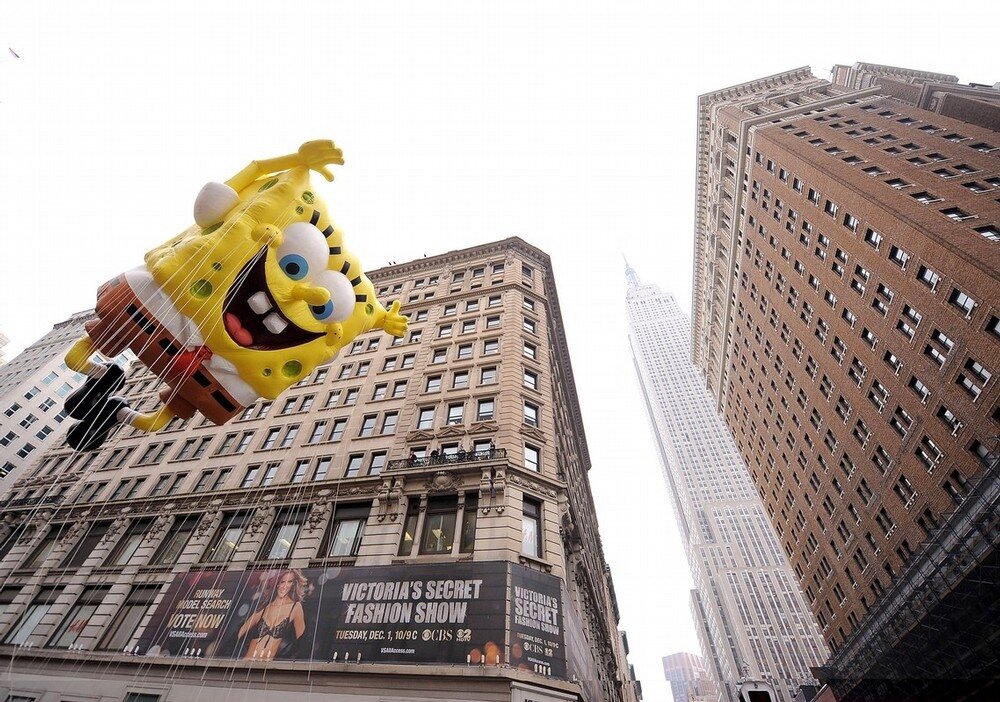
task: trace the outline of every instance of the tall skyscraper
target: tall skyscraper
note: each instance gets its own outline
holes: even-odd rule
[[[700,656],[684,652],[664,656],[662,660],[664,671],[664,675],[670,686],[673,702],[717,702],[718,698],[717,688],[708,675]]]
[[[411,323],[405,339],[370,332],[272,403],[260,400],[225,427],[176,418],[163,432],[148,435],[124,428],[99,451],[82,454],[55,448],[44,457],[58,466],[16,486],[14,498],[38,489],[68,496],[59,505],[8,503],[0,516],[0,655],[4,688],[25,697],[80,695],[130,700],[315,700],[320,693],[353,700],[470,700],[636,702],[639,691],[627,664],[609,567],[604,560],[587,474],[590,464],[550,260],[544,252],[514,238],[376,270],[369,274],[383,300],[400,299]],[[159,381],[137,366],[127,374],[125,391],[135,407],[155,400]]]
[[[809,668],[823,661],[827,652],[728,430],[716,413],[701,376],[690,360],[690,325],[673,297],[653,285],[642,285],[633,269],[627,267],[627,310],[633,356],[694,582],[691,606],[705,662],[724,699],[736,701],[739,681],[747,677],[771,681],[786,702],[793,699],[799,687],[814,680]]]
[[[993,378],[1000,365],[1000,133],[985,125],[1000,125],[1000,89],[959,85],[953,76],[868,64],[836,67],[832,84],[801,68],[710,93],[699,97],[696,244],[694,299],[694,357],[737,443],[833,654],[822,674],[842,696],[920,698],[933,686],[997,678],[994,646],[1000,599],[978,587],[997,582],[995,517],[989,516],[997,485],[995,437],[1000,431],[1000,392]]]

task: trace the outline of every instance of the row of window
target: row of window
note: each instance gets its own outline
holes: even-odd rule
[[[889,142],[899,141],[895,135],[888,132],[862,139],[871,146],[880,147],[887,153],[893,155],[924,149],[918,144],[909,142],[900,146],[895,145],[885,146]],[[945,179],[976,173],[980,170],[966,162],[935,169],[933,173]],[[987,176],[982,182],[973,180],[961,184],[969,191],[978,194],[985,193],[1000,187],[1000,176]],[[937,151],[909,157],[907,161],[919,167],[931,163],[939,163],[950,159]],[[969,213],[956,206],[940,209],[941,214],[956,222],[979,218],[977,215]],[[1000,230],[995,222],[973,228],[977,233],[991,241],[1000,241]],[[939,203],[943,199],[925,190],[910,194],[914,199],[923,204]],[[898,191],[909,188],[914,185],[897,176],[882,181]],[[888,175],[888,171],[875,164],[861,169],[866,174],[875,178]],[[871,133],[881,131],[873,126],[866,126],[859,129],[851,129],[845,133],[852,137],[863,137],[866,132]],[[823,211],[836,218],[838,206],[828,199]],[[854,155],[840,156],[849,165],[865,163],[863,159]],[[858,124],[854,119],[828,125],[836,129]],[[988,152],[996,148],[984,142],[973,145],[977,151]],[[843,150],[835,146],[825,146],[824,151],[833,155],[844,154]],[[827,142],[819,137],[812,137],[808,143],[823,148]],[[819,205],[819,194],[810,188],[809,199],[814,204]],[[812,136],[807,130],[800,130],[793,135],[805,139]],[[965,138],[953,139],[958,135],[953,134],[943,136],[951,141],[961,141]],[[768,160],[768,171],[774,173],[773,163]],[[783,181],[787,181],[787,171],[780,169],[780,174],[784,175]],[[852,218],[848,214],[844,223],[848,226]],[[801,181],[795,179],[799,192],[801,192]],[[784,125],[782,129],[792,129],[794,125]],[[761,163],[759,152],[757,163]]]
[[[505,262],[493,262],[495,263],[474,266],[466,269],[453,271],[449,277],[452,285],[464,282],[468,279],[475,280],[484,278],[488,271],[495,276],[504,274],[506,267]],[[413,281],[412,289],[417,290],[436,285],[440,282],[440,276],[434,275],[425,278],[420,278]],[[397,283],[390,286],[382,286],[379,290],[379,296],[390,294],[400,294],[404,289],[404,283]],[[534,275],[534,268],[527,264],[521,264],[522,278],[530,282]]]

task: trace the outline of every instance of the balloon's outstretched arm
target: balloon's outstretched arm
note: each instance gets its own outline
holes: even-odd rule
[[[344,165],[342,152],[331,140],[318,140],[303,143],[296,153],[265,160],[255,161],[225,182],[238,193],[260,177],[284,171],[292,168],[304,166],[319,173],[328,181],[333,181],[333,174],[326,166],[330,164]]]
[[[65,361],[68,368],[79,373],[87,374],[94,370],[94,365],[91,361],[91,356],[98,351],[91,338],[85,334],[76,341],[70,348],[65,357]]]
[[[382,329],[389,334],[395,337],[401,337],[406,333],[408,321],[406,317],[399,313],[400,305],[398,300],[392,303],[389,310],[386,310],[379,305],[375,317],[373,325],[373,329]]]

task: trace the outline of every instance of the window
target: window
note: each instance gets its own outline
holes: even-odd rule
[[[260,448],[264,450],[273,448],[282,429],[276,427],[268,430],[264,440]]]
[[[962,292],[954,287],[949,297],[949,303],[964,312],[966,317],[970,316],[972,312],[978,303],[966,293]]]
[[[447,424],[460,424],[463,422],[464,404],[459,403],[448,405]]]
[[[295,439],[299,430],[299,425],[295,424],[288,427],[282,440],[279,446],[281,448],[287,448],[291,446]]]
[[[495,406],[494,400],[492,399],[480,399],[477,403],[477,410],[476,421],[488,421],[493,419]]]
[[[394,398],[404,397],[406,393],[407,387],[408,382],[404,380],[402,381],[398,381],[394,384],[392,394],[391,396]]]
[[[389,435],[395,433],[398,417],[398,412],[387,412],[383,417],[382,426],[380,432],[381,435]]]
[[[2,643],[9,645],[21,645],[25,643],[37,626],[49,611],[51,607],[62,592],[62,586],[46,586],[41,588],[31,603],[8,633]]]
[[[473,354],[473,348],[472,344],[463,344],[458,346],[457,350],[456,359],[459,360],[464,360],[471,359]]]
[[[441,387],[441,381],[442,377],[439,375],[434,376],[427,377],[425,388],[425,392],[436,392],[440,391]]]
[[[334,421],[329,441],[338,441],[342,439],[348,420],[342,418],[334,420]]]
[[[240,487],[242,489],[248,488],[253,486],[259,473],[260,465],[255,465],[248,468],[242,481]]]
[[[386,458],[386,452],[376,452],[373,453],[369,464],[368,475],[379,475],[382,471],[384,467]]]
[[[497,377],[497,370],[495,366],[485,367],[481,369],[481,375],[480,384],[483,385],[495,384]]]
[[[537,360],[537,348],[535,345],[525,342],[523,346],[523,356],[533,360]]]
[[[958,375],[955,382],[969,393],[974,400],[978,399],[982,391],[982,387],[991,379],[991,373],[983,365],[974,359],[971,358],[966,361],[964,368],[964,372]]]
[[[860,222],[856,217],[849,213],[845,213],[843,220],[843,225],[851,231],[856,232],[859,226]]]
[[[280,466],[279,461],[274,463],[269,463],[266,467],[265,472],[260,484],[263,487],[271,485],[276,475],[277,471]]]
[[[525,402],[523,410],[523,419],[524,423],[534,427],[539,426],[539,407],[531,403]]]
[[[86,587],[46,644],[46,647],[57,648],[68,648],[76,642],[110,589],[110,586]]]
[[[529,470],[536,472],[540,472],[540,448],[525,443],[524,450],[524,467]]]
[[[144,585],[133,587],[122,606],[118,611],[97,647],[100,650],[119,652],[126,650],[131,642],[142,621],[151,608],[160,590],[160,585]]]
[[[310,459],[300,459],[296,462],[290,482],[293,483],[300,483],[304,481],[307,474],[310,462]]]
[[[435,410],[432,406],[428,408],[421,408],[420,411],[418,420],[417,429],[429,429],[433,428]]]
[[[327,542],[322,552],[328,557],[337,558],[353,557],[358,555],[370,508],[367,504],[351,505],[339,505],[335,512],[327,534]]]
[[[994,224],[990,224],[979,227],[975,227],[974,230],[975,231],[988,240],[992,242],[1000,242],[1000,227]]]
[[[958,207],[951,207],[940,210],[940,212],[950,219],[956,222],[961,222],[965,220],[975,218],[976,216],[965,211]]]
[[[462,334],[471,333],[476,330],[476,320],[466,320],[462,322],[461,332]]]
[[[483,352],[484,355],[490,355],[495,354],[499,352],[499,339],[493,339],[484,341]]]
[[[865,234],[864,241],[876,249],[878,250],[883,240],[882,235],[876,231],[868,227]]]
[[[469,387],[469,371],[456,371],[453,375],[453,383],[452,387],[455,389],[463,389]]]
[[[168,532],[154,554],[150,562],[159,565],[170,565],[175,564],[187,544],[198,523],[200,515],[189,514],[176,517]]]
[[[907,386],[920,397],[922,402],[926,402],[930,394],[930,389],[915,376],[911,376]]]
[[[397,357],[393,356],[385,359],[383,364],[383,368],[382,370],[386,372],[395,370],[397,361]]]
[[[454,542],[457,511],[457,496],[449,496],[445,497],[428,497],[423,533],[420,546],[420,554],[442,553],[447,554],[452,552]]]
[[[891,246],[888,258],[902,269],[905,269],[907,263],[910,257],[908,253],[896,246]]]
[[[523,501],[522,514],[522,553],[530,557],[541,558],[543,554],[542,541],[542,527],[541,523],[542,511],[541,502],[525,497]]]
[[[332,458],[328,456],[323,456],[318,459],[315,473],[313,479],[317,481],[325,480],[328,475],[330,466],[332,462]]]
[[[456,314],[457,310],[457,305],[453,303],[445,305],[444,310],[443,308],[442,316],[451,316]]]
[[[368,437],[373,435],[376,423],[377,415],[372,414],[363,416],[362,426],[359,433],[359,437]]]
[[[243,535],[246,525],[249,521],[250,513],[245,512],[229,513],[224,517],[213,542],[207,552],[204,561],[211,563],[226,563],[231,559]]]
[[[531,389],[536,390],[538,389],[538,374],[525,368],[523,371],[523,385]]]
[[[353,454],[349,456],[347,467],[345,473],[345,477],[354,477],[359,476],[363,461],[363,454]]]
[[[494,315],[486,317],[485,326],[486,329],[495,329],[500,327],[500,315]]]
[[[491,308],[500,306],[502,301],[500,295],[493,295],[488,298],[488,302],[487,307]]]
[[[453,328],[450,324],[448,325],[443,325],[439,327],[438,334],[438,338],[451,337]]]
[[[91,525],[84,536],[78,543],[73,546],[64,558],[60,565],[63,568],[78,568],[87,560],[93,551],[106,535],[110,526],[111,522],[96,522]]]
[[[322,441],[327,427],[327,420],[321,420],[316,422],[315,422],[311,433],[306,443],[309,444],[314,444]]]
[[[474,552],[478,506],[478,496],[474,493],[467,493],[465,497],[465,502],[462,514],[462,525],[460,543],[460,553],[469,553]]]
[[[953,435],[963,426],[954,413],[948,408],[946,406],[942,405],[937,412],[936,415],[951,431]]]
[[[536,334],[536,325],[535,321],[524,317],[522,325],[523,330],[528,332],[532,334]]]
[[[152,524],[152,519],[137,519],[132,522],[103,563],[108,566],[126,566],[140,546]],[[210,471],[207,475],[211,475]]]
[[[278,512],[260,551],[260,560],[283,560],[290,557],[300,531],[304,515],[304,508],[287,508]]]

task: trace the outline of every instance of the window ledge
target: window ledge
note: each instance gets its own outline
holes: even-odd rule
[[[521,564],[548,573],[550,573],[552,569],[552,565],[545,560],[521,553],[518,560]]]

